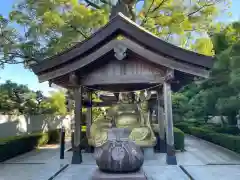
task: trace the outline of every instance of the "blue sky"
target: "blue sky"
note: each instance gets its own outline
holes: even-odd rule
[[[24,84],[28,85],[29,88],[33,90],[40,90],[44,92],[47,95],[49,91],[51,91],[54,89],[48,87],[48,83],[38,83],[38,80],[34,73],[27,69],[26,69],[21,65],[6,65],[4,69],[0,69],[0,83],[2,83],[6,81],[7,80],[11,80],[20,84]],[[232,17],[230,18],[225,15],[222,16],[218,18],[219,21],[230,22],[230,21],[239,20],[240,18],[240,13],[239,9],[240,5],[240,0],[232,0],[232,6],[230,10],[232,13]],[[2,0],[0,8],[0,14],[7,16],[12,7],[13,3],[17,0]]]

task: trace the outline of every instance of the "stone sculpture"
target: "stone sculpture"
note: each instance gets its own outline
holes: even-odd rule
[[[130,132],[129,129],[121,128],[113,128],[108,130],[108,139],[106,143],[99,147],[96,147],[94,153],[97,165],[101,171],[106,172],[124,173],[129,172],[135,172],[139,170],[143,164],[144,159],[142,151],[139,146],[138,146],[132,141],[128,138]]]
[[[95,147],[99,147],[106,143],[108,139],[108,130],[113,127],[120,128],[126,128],[130,130],[129,140],[131,140],[141,147],[151,147],[155,146],[156,142],[156,138],[155,136],[149,120],[146,114],[143,113],[139,104],[134,102],[133,95],[129,93],[120,93],[119,104],[109,109],[105,116],[97,119],[93,123],[90,129],[90,137],[88,140],[89,144]]]

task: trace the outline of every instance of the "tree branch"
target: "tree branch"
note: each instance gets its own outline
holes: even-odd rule
[[[212,6],[216,4],[222,2],[220,0],[214,3],[206,4],[200,7],[196,10],[192,12],[191,11],[188,15],[187,13],[188,18],[189,18],[193,15],[199,12],[203,9],[207,7]],[[180,22],[178,23],[180,24],[184,22],[185,20],[185,19]],[[190,31],[189,29],[188,31]]]
[[[88,0],[85,0],[86,3],[91,6],[97,9],[101,9],[101,7],[94,3]],[[104,1],[105,0],[103,0],[103,1]]]
[[[17,58],[19,58],[24,59],[28,61],[31,61],[38,62],[40,61],[35,58],[30,56],[25,55],[15,52],[8,52],[7,55],[11,55],[12,56],[8,58],[14,58],[12,59]],[[8,63],[11,61],[7,61],[6,58],[2,58],[1,60],[5,60],[6,63]],[[14,62],[18,62],[20,61],[13,60]],[[27,61],[23,61],[21,63],[25,62]],[[15,64],[15,63],[11,63],[14,64]],[[2,53],[1,51],[0,53]],[[16,63],[17,64],[19,63]]]
[[[22,64],[25,62],[23,61],[16,61],[10,62],[12,61],[6,61],[6,59],[2,58],[0,60],[0,64],[4,65],[5,64]]]
[[[110,6],[112,6],[112,3],[107,1],[108,0],[100,0],[102,3],[107,4]]]
[[[206,7],[208,7],[216,4],[214,3],[210,3],[212,4],[206,4],[202,6],[196,10],[192,12],[187,15],[188,17],[192,16],[192,15],[197,13],[198,12],[199,12]]]
[[[165,39],[166,42],[168,42],[170,37],[172,33],[170,31]]]
[[[70,27],[74,30],[79,33],[86,39],[89,37],[85,34],[83,33],[85,32],[83,32],[79,29],[71,24],[69,24],[69,28]]]
[[[144,18],[140,25],[143,26],[147,21],[148,15],[150,11],[150,10],[152,7],[155,1],[156,0],[152,0],[151,4],[150,5]],[[164,1],[165,0],[163,0],[163,1]]]
[[[162,0],[161,4],[160,2],[159,5],[154,8],[151,12],[153,13],[154,12],[162,6],[167,0]]]

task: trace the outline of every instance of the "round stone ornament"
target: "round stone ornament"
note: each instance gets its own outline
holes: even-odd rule
[[[132,141],[125,138],[121,139],[121,137],[116,137],[118,138],[109,140],[101,146],[100,147],[96,147],[95,149],[94,156],[95,154],[96,163],[98,166],[100,170],[107,172],[119,172],[117,173],[125,172],[123,173],[130,172],[134,172],[139,170],[143,164],[144,158],[142,151],[139,146],[138,146]]]

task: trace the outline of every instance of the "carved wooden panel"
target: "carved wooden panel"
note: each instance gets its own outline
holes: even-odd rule
[[[137,59],[125,59],[120,61],[118,60],[112,60],[105,64],[101,67],[95,70],[81,78],[81,84],[84,85],[111,84],[134,83],[159,83],[163,81],[164,74],[165,74],[163,69],[158,68],[151,64]]]

